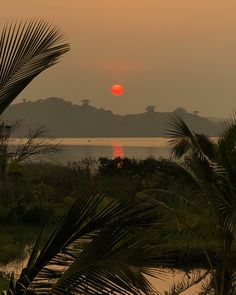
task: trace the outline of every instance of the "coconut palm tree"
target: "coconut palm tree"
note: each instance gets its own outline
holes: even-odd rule
[[[212,276],[211,287],[209,287],[207,293],[212,288],[215,295],[232,295],[235,290],[235,266],[232,260],[232,248],[235,241],[236,227],[236,120],[234,116],[226,122],[221,128],[218,138],[214,140],[202,134],[199,134],[189,129],[185,122],[179,117],[173,117],[168,130],[168,135],[171,137],[170,144],[172,156],[178,159],[183,158],[184,162],[183,166],[202,191],[202,206],[208,206],[215,215],[217,220],[216,229],[219,233],[221,250],[221,261],[216,265],[212,259],[208,261],[212,271]]]
[[[134,203],[129,201],[120,203],[112,199],[91,190],[89,193],[79,196],[67,214],[57,227],[43,248],[39,251],[41,233],[35,245],[27,265],[23,270],[19,278],[15,281],[14,276],[11,277],[8,294],[87,294],[119,294],[124,295],[139,294],[155,294],[146,276],[158,274],[157,267],[163,265],[164,261],[158,257],[157,248],[152,245],[153,240],[147,228],[160,225],[160,217],[154,203],[146,200]]]

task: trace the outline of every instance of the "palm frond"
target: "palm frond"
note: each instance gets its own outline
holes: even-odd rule
[[[222,188],[227,187],[229,183],[228,172],[224,167],[217,162],[217,152],[218,146],[210,139],[204,135],[195,133],[190,130],[182,118],[174,116],[171,122],[168,135],[172,138],[169,142],[172,149],[172,153],[175,157],[179,158],[184,156],[185,164],[189,173],[195,181],[203,190],[207,186],[210,191],[212,184],[218,188]]]
[[[184,156],[187,157],[191,157],[196,154],[199,158],[206,157],[212,160],[215,158],[216,150],[216,146],[214,142],[209,138],[203,134],[199,134],[191,131],[185,122],[181,117],[173,116],[169,124],[169,128],[167,130],[167,135],[171,138],[169,141],[169,145],[171,149],[171,154],[176,158],[180,158]]]
[[[207,271],[195,271],[191,274],[187,274],[182,280],[174,284],[171,289],[167,294],[168,295],[176,295],[180,294],[185,291],[194,286],[202,282],[204,283],[204,282],[209,274],[209,273],[208,269]]]
[[[235,168],[236,158],[236,116],[234,113],[234,115],[222,124],[219,137],[218,140],[218,153],[219,163],[221,163],[227,170],[230,176],[231,176],[232,182],[235,182],[236,178],[236,172]]]
[[[14,294],[15,286],[15,282],[16,284],[14,273],[11,273],[10,279],[9,282],[9,286],[7,291],[7,295],[11,295]]]
[[[170,127],[170,136],[174,138],[170,142],[172,149],[172,154],[178,158],[184,155],[184,162],[187,167],[193,174],[195,179],[202,191],[202,195],[206,198],[207,204],[210,204],[217,219],[217,224],[216,229],[220,232],[223,239],[222,260],[223,270],[218,267],[225,277],[232,273],[232,266],[228,252],[231,252],[232,243],[236,236],[236,189],[235,185],[236,177],[236,171],[235,167],[236,159],[236,116],[234,116],[223,124],[217,144],[212,142],[206,137],[193,132],[188,128],[183,120],[179,118],[174,118]],[[202,294],[211,294],[213,288],[217,291],[219,280],[214,272],[214,268],[204,248],[203,248],[211,270],[214,284],[203,290]],[[223,269],[226,264],[228,269]],[[220,288],[224,290],[223,284]],[[180,218],[180,221],[185,221]]]
[[[92,189],[89,193],[79,196],[68,213],[59,225],[40,253],[34,264],[24,270],[18,282],[20,290],[30,290],[39,294],[47,292],[66,294],[78,290],[83,294],[97,294],[98,291],[104,294],[109,294],[108,290],[115,290],[121,294],[139,294],[140,290],[145,290],[146,294],[152,289],[144,274],[153,274],[155,267],[163,261],[152,249],[151,242],[147,244],[148,238],[144,231],[140,232],[140,228],[148,228],[151,226],[158,226],[160,223],[160,215],[157,214],[156,204],[147,200],[140,201],[135,204],[129,201],[120,203],[95,192]]]
[[[105,195],[98,194],[93,190],[88,192],[79,196],[60,224],[58,226],[42,250],[35,263],[34,268],[28,268],[25,274],[31,281],[52,259],[51,265],[55,265],[57,261],[62,262],[61,256],[66,249],[67,246],[80,238],[85,237],[81,242],[85,243],[85,242],[89,243],[93,237],[87,236],[87,235],[97,231],[110,221],[114,215],[114,219],[118,213],[122,213],[122,209],[121,206],[112,200],[108,201],[108,204],[99,210],[98,209],[105,199]],[[69,254],[70,258],[73,262],[73,255]],[[68,261],[69,257],[66,257],[66,261]],[[43,271],[47,273],[47,269]]]
[[[171,138],[169,141],[169,145],[171,149],[171,155],[172,155],[177,158],[180,158],[185,155],[191,155],[192,153],[193,144],[197,142],[196,141],[193,133],[188,127],[184,121],[183,119],[178,116],[173,116],[169,124],[169,126],[167,130],[167,136]]]
[[[200,147],[202,151],[210,160],[215,161],[217,157],[217,151],[218,147],[215,141],[204,134],[195,133],[195,136],[197,140],[198,144]]]
[[[56,64],[61,56],[69,50],[69,44],[64,43],[64,37],[59,28],[51,26],[48,22],[40,20],[33,20],[19,23],[15,22],[5,26],[0,37],[0,115],[17,96],[35,77],[48,68]]]
[[[40,252],[40,244],[44,230],[45,227],[43,226],[41,230],[35,243],[30,256],[28,262],[26,266],[26,268],[29,268],[33,266]]]
[[[224,167],[223,167],[219,164],[217,162],[211,161],[208,157],[203,154],[199,157],[196,155],[194,155],[190,158],[186,158],[184,164],[194,177],[195,180],[202,189],[204,192],[204,188],[208,187],[210,188],[210,190],[213,185],[217,187],[222,190],[223,188],[228,186],[229,183],[228,174]]]
[[[78,291],[82,294],[99,294],[99,292],[106,294],[110,292],[116,292],[120,294],[140,294],[141,290],[145,294],[149,294],[154,290],[142,272],[145,268],[148,274],[148,266],[158,265],[157,260],[154,255],[152,256],[152,251],[151,246],[149,249],[143,245],[141,247],[137,238],[128,238],[129,229],[120,224],[114,227],[114,223],[96,237],[58,281],[56,285],[52,288],[51,294],[73,294]]]
[[[212,282],[207,282],[209,283],[202,284],[201,289],[199,293],[199,295],[215,295],[215,289],[213,285],[212,286]]]
[[[177,193],[171,192],[167,190],[161,189],[147,189],[137,194],[137,197],[142,199],[149,198],[153,199],[154,201],[156,200],[162,204],[163,204],[167,205],[170,209],[171,206],[173,209],[181,208],[183,206],[190,208],[191,208],[191,212],[195,211],[197,212],[201,212],[203,208],[201,208],[190,199],[188,199],[181,195]],[[160,209],[159,207],[159,211],[161,211]]]
[[[206,204],[211,206],[217,216],[220,223],[220,227],[235,237],[236,237],[236,201],[235,199],[236,191],[232,184],[224,167],[215,162],[209,161],[207,159],[200,161],[197,159],[192,158],[187,161],[188,169],[192,170],[195,176],[196,181],[201,189],[203,193],[203,195],[207,202]]]
[[[233,194],[229,191],[226,197],[221,195],[216,200],[216,209],[220,218],[220,221],[222,226],[222,230],[228,234],[228,236],[232,238],[234,235],[234,239],[236,239],[236,210],[235,191]]]

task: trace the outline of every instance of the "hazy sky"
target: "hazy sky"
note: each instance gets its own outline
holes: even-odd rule
[[[33,100],[54,96],[58,96],[79,104],[82,99],[86,98],[91,100],[93,105],[110,109],[117,113],[134,113],[141,112],[150,104],[156,105],[157,109],[161,111],[172,111],[180,105],[190,111],[198,110],[203,115],[226,116],[236,110],[236,0],[76,0],[1,0],[0,25],[10,20],[38,17],[45,19],[61,27],[72,47],[71,52],[67,53],[58,65],[44,73],[29,85],[19,97],[18,102],[25,98]],[[120,97],[113,97],[108,90],[113,83],[121,83],[125,88],[125,94]]]

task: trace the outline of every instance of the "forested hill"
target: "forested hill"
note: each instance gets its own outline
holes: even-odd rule
[[[34,102],[26,101],[16,104],[10,106],[4,114],[4,120],[8,122],[10,121],[23,120],[25,125],[36,126],[40,126],[45,125],[48,129],[51,135],[58,137],[144,137],[165,136],[167,124],[173,114],[177,114],[182,117],[191,128],[195,131],[204,133],[211,136],[217,136],[218,125],[211,121],[196,114],[189,113],[184,108],[179,108],[174,112],[158,112],[150,107],[146,112],[137,114],[120,115],[114,114],[110,111],[102,109],[98,109],[90,105],[88,100],[84,100],[82,105],[76,105],[60,98],[52,97],[44,100],[39,100]]]

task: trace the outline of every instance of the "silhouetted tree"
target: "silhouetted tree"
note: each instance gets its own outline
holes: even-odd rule
[[[150,105],[146,107],[146,111],[150,113],[150,112],[154,112],[156,107],[154,105]]]
[[[81,104],[85,105],[89,105],[91,101],[87,99],[84,99],[80,101],[83,103]]]
[[[188,112],[187,111],[186,109],[182,107],[179,107],[175,109],[174,112],[176,114],[181,115]]]

